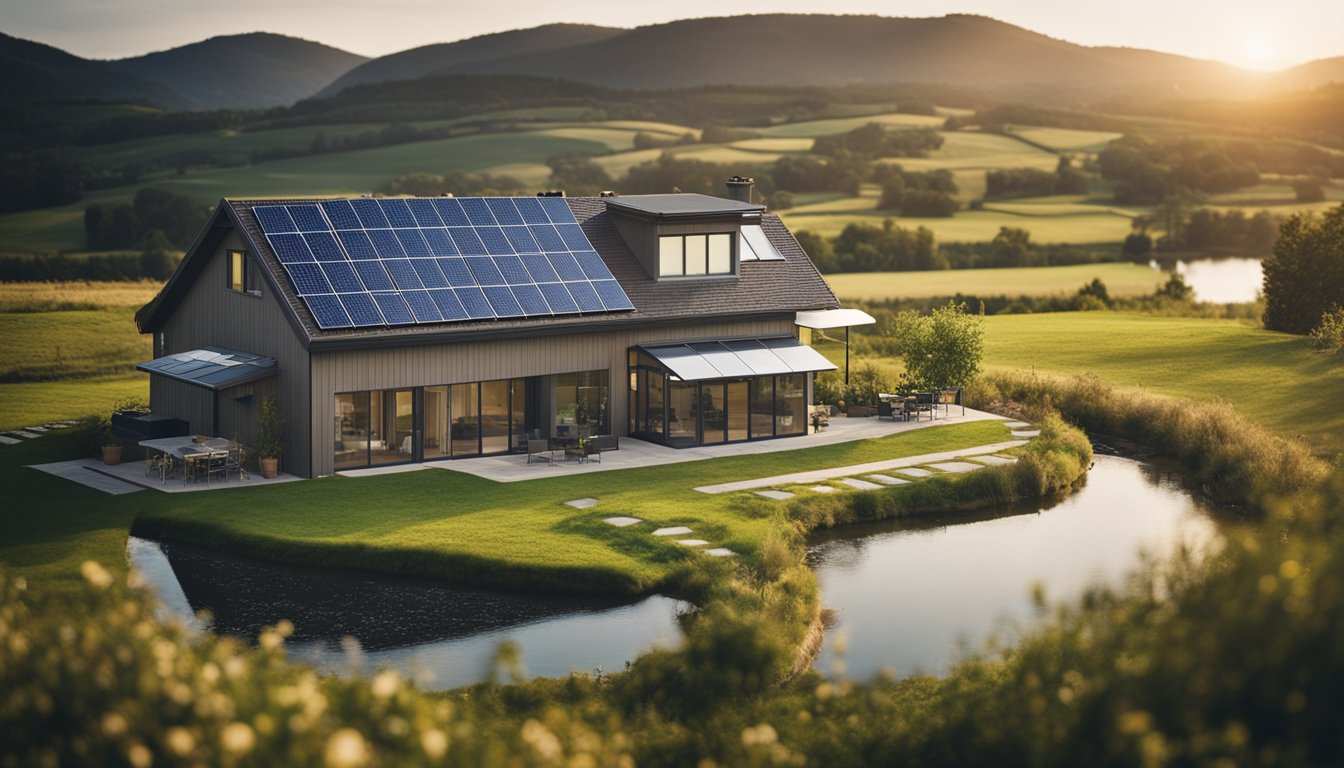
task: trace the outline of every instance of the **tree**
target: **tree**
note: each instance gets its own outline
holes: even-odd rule
[[[807,230],[800,230],[795,233],[795,238],[803,250],[811,259],[817,270],[823,273],[831,273],[837,271],[837,262],[835,253],[828,239],[814,232]]]
[[[613,189],[615,183],[606,170],[594,162],[591,156],[583,155],[565,155],[548,158],[547,163],[551,170],[548,182],[552,189],[562,189],[573,195],[591,195],[601,191]]]
[[[1030,240],[1030,233],[1025,229],[1003,226],[990,243],[990,253],[993,260],[992,265],[996,267],[1013,266],[1029,266],[1035,261],[1035,249]]]
[[[942,388],[965,385],[978,375],[983,355],[983,320],[980,316],[966,313],[966,304],[956,304],[950,301],[946,306],[935,309],[927,316],[903,315],[900,322],[892,327],[902,336],[898,340],[904,355],[907,386],[914,385],[923,388]]]
[[[1127,257],[1134,258],[1145,257],[1152,253],[1153,245],[1152,237],[1145,232],[1133,232],[1126,237],[1122,246],[1122,253]]]
[[[1271,257],[1263,262],[1265,302],[1264,324],[1268,329],[1305,335],[1318,325],[1323,315],[1331,309],[1344,306],[1344,204],[1320,216],[1309,213],[1295,214],[1282,225]]]

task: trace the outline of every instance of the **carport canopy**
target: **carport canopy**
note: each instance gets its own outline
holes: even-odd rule
[[[278,374],[277,362],[273,358],[213,346],[169,355],[136,365],[137,369],[156,375],[160,375],[197,386],[216,391],[263,379]]]
[[[741,378],[834,370],[836,366],[810,347],[791,337],[727,340],[637,347],[656,360],[671,373],[683,381],[696,381],[731,378]]]

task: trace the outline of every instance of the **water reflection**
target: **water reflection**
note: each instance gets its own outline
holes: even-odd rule
[[[1262,260],[1251,258],[1209,258],[1163,264],[1150,260],[1150,267],[1180,273],[1194,292],[1196,300],[1215,303],[1249,302],[1255,299],[1263,284]]]
[[[1183,486],[1177,466],[1099,455],[1083,489],[1052,504],[1019,506],[978,517],[959,515],[883,523],[830,531],[814,538],[809,557],[821,583],[823,604],[838,611],[838,624],[828,634],[817,669],[831,672],[841,660],[845,675],[866,679],[885,668],[897,674],[944,671],[954,658],[959,644],[975,644],[995,630],[1028,620],[1034,615],[1030,594],[1034,584],[1042,584],[1050,601],[1072,599],[1097,580],[1115,583],[1135,565],[1141,548],[1163,554],[1180,542],[1203,547],[1216,535],[1215,509],[1193,497]],[[845,654],[836,655],[837,640],[845,646]]]
[[[127,555],[157,592],[165,610],[200,627],[254,641],[262,628],[287,617],[296,627],[289,643],[290,654],[334,672],[348,672],[361,660],[368,670],[390,665],[437,688],[456,687],[481,680],[499,643],[509,639],[519,645],[527,673],[557,677],[573,670],[618,670],[648,647],[676,641],[675,615],[687,605],[658,595],[634,601],[607,598],[513,594],[351,572],[292,567],[242,559],[186,545],[155,542],[131,536]],[[356,637],[363,651],[353,655],[345,637]],[[208,625],[194,617],[198,611],[209,611]]]

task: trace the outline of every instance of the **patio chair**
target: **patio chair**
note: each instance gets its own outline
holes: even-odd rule
[[[218,476],[223,480],[227,480],[228,462],[229,451],[213,451],[204,456],[204,469],[207,485],[209,485],[212,477]]]
[[[245,480],[247,476],[244,464],[246,456],[246,448],[241,444],[235,442],[230,445],[225,464],[225,476],[226,480],[229,472],[236,471],[240,481]]]
[[[619,450],[619,437],[615,435],[600,435],[587,438],[585,445],[586,458],[590,461],[596,459],[600,464],[602,454],[607,451]]]
[[[553,450],[548,440],[544,439],[527,439],[527,463],[531,464],[535,458],[538,462],[554,463],[554,457]]]

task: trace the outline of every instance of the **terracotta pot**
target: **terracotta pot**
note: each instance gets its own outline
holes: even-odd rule
[[[102,446],[102,457],[105,465],[116,465],[121,464],[123,447],[119,445],[112,445],[108,446]]]
[[[266,458],[264,457],[260,459],[261,475],[267,479],[272,479],[276,477],[278,473],[278,458]]]

